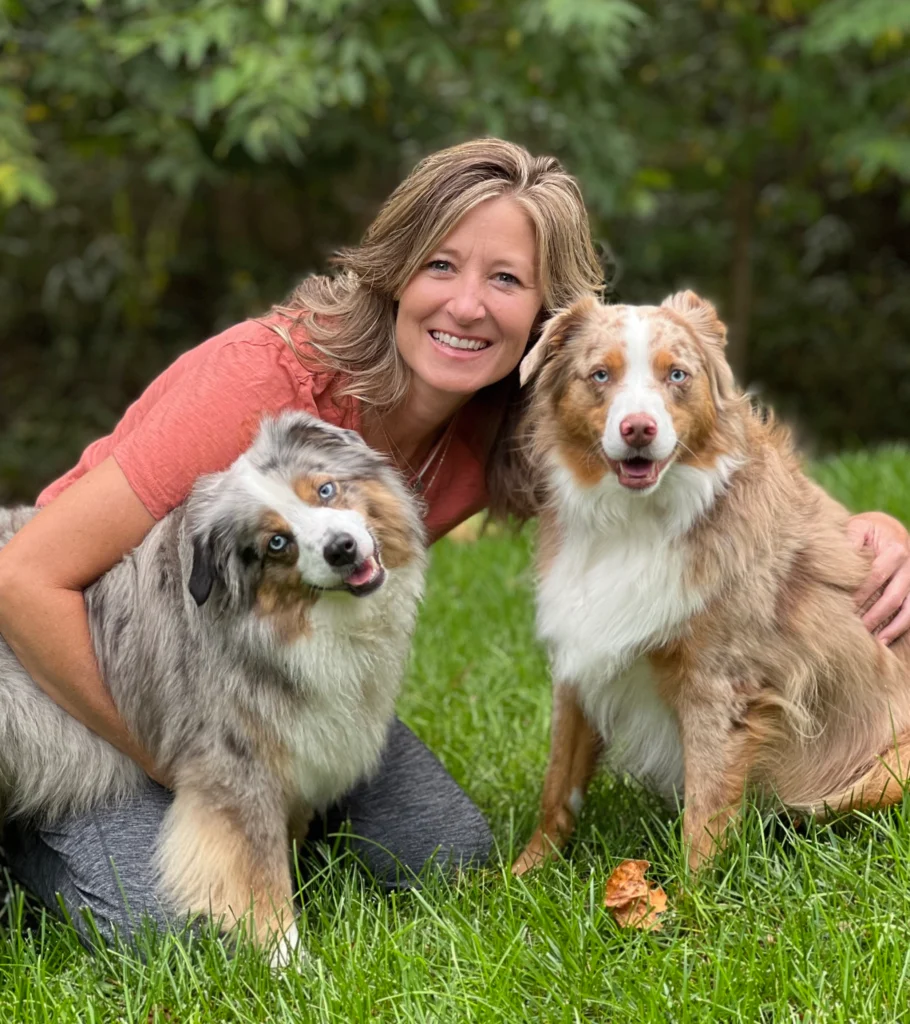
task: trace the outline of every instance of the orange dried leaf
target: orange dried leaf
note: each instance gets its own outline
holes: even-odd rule
[[[644,878],[644,873],[650,865],[649,861],[641,860],[627,860],[620,863],[610,876],[606,884],[604,899],[604,907],[621,907],[636,898],[646,896],[648,892],[648,884]]]
[[[611,912],[618,925],[623,928],[636,928],[644,930],[661,930],[662,924],[657,916],[666,909],[667,899],[663,890],[656,886],[651,889],[646,897],[639,897],[623,907],[613,908]]]
[[[604,897],[604,905],[610,909],[614,919],[621,928],[634,928],[646,930],[660,930],[662,925],[657,916],[666,910],[667,896],[659,886],[649,884],[644,877],[644,873],[650,865],[648,861],[634,861],[628,860],[621,863],[613,872],[607,882]]]

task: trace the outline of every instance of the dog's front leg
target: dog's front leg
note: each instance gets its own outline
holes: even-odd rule
[[[719,684],[702,696],[688,697],[676,703],[682,740],[684,764],[684,799],[683,832],[688,849],[688,866],[695,871],[722,846],[725,829],[739,814],[746,785],[757,750],[756,735],[732,710],[730,698],[733,689]]]
[[[270,950],[273,966],[286,966],[293,958],[298,944],[288,852],[288,826],[286,805],[280,794],[263,788],[248,799],[238,799],[242,787],[178,785],[164,825],[158,853],[161,884],[165,897],[178,912],[210,915],[216,922],[245,931],[257,945]]]
[[[315,813],[311,807],[298,796],[292,800],[288,818],[288,834],[289,844],[296,845],[298,851],[307,838]]]
[[[564,844],[574,829],[575,821],[596,766],[601,744],[600,736],[588,722],[580,705],[575,686],[556,683],[553,695],[550,756],[542,795],[539,826],[524,850],[512,865],[512,874],[521,875],[553,856]]]

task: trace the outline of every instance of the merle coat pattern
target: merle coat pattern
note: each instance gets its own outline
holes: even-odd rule
[[[187,501],[156,524],[141,545],[84,592],[91,634],[102,677],[128,727],[173,782],[174,795],[158,850],[161,896],[178,911],[209,913],[232,924],[252,908],[252,937],[265,945],[280,940],[273,956],[284,963],[296,941],[287,850],[289,821],[302,826],[313,812],[336,800],[376,767],[393,711],[421,596],[425,561],[423,529],[418,509],[393,468],[354,434],[298,412],[264,423],[252,447],[227,470],[198,480]],[[138,787],[144,778],[140,768],[57,706],[31,679],[0,638],[0,798],[6,813],[45,821],[123,797]],[[35,509],[0,510],[0,546],[28,521]]]

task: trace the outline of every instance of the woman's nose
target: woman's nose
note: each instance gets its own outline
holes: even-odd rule
[[[450,314],[458,323],[466,325],[484,318],[486,312],[483,297],[481,283],[464,276],[454,282],[454,292],[450,298],[447,307]]]

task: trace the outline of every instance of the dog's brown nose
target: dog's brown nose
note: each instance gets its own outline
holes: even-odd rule
[[[657,425],[654,419],[644,413],[630,415],[624,418],[620,425],[620,433],[624,441],[631,447],[642,448],[651,443],[657,434]]]

